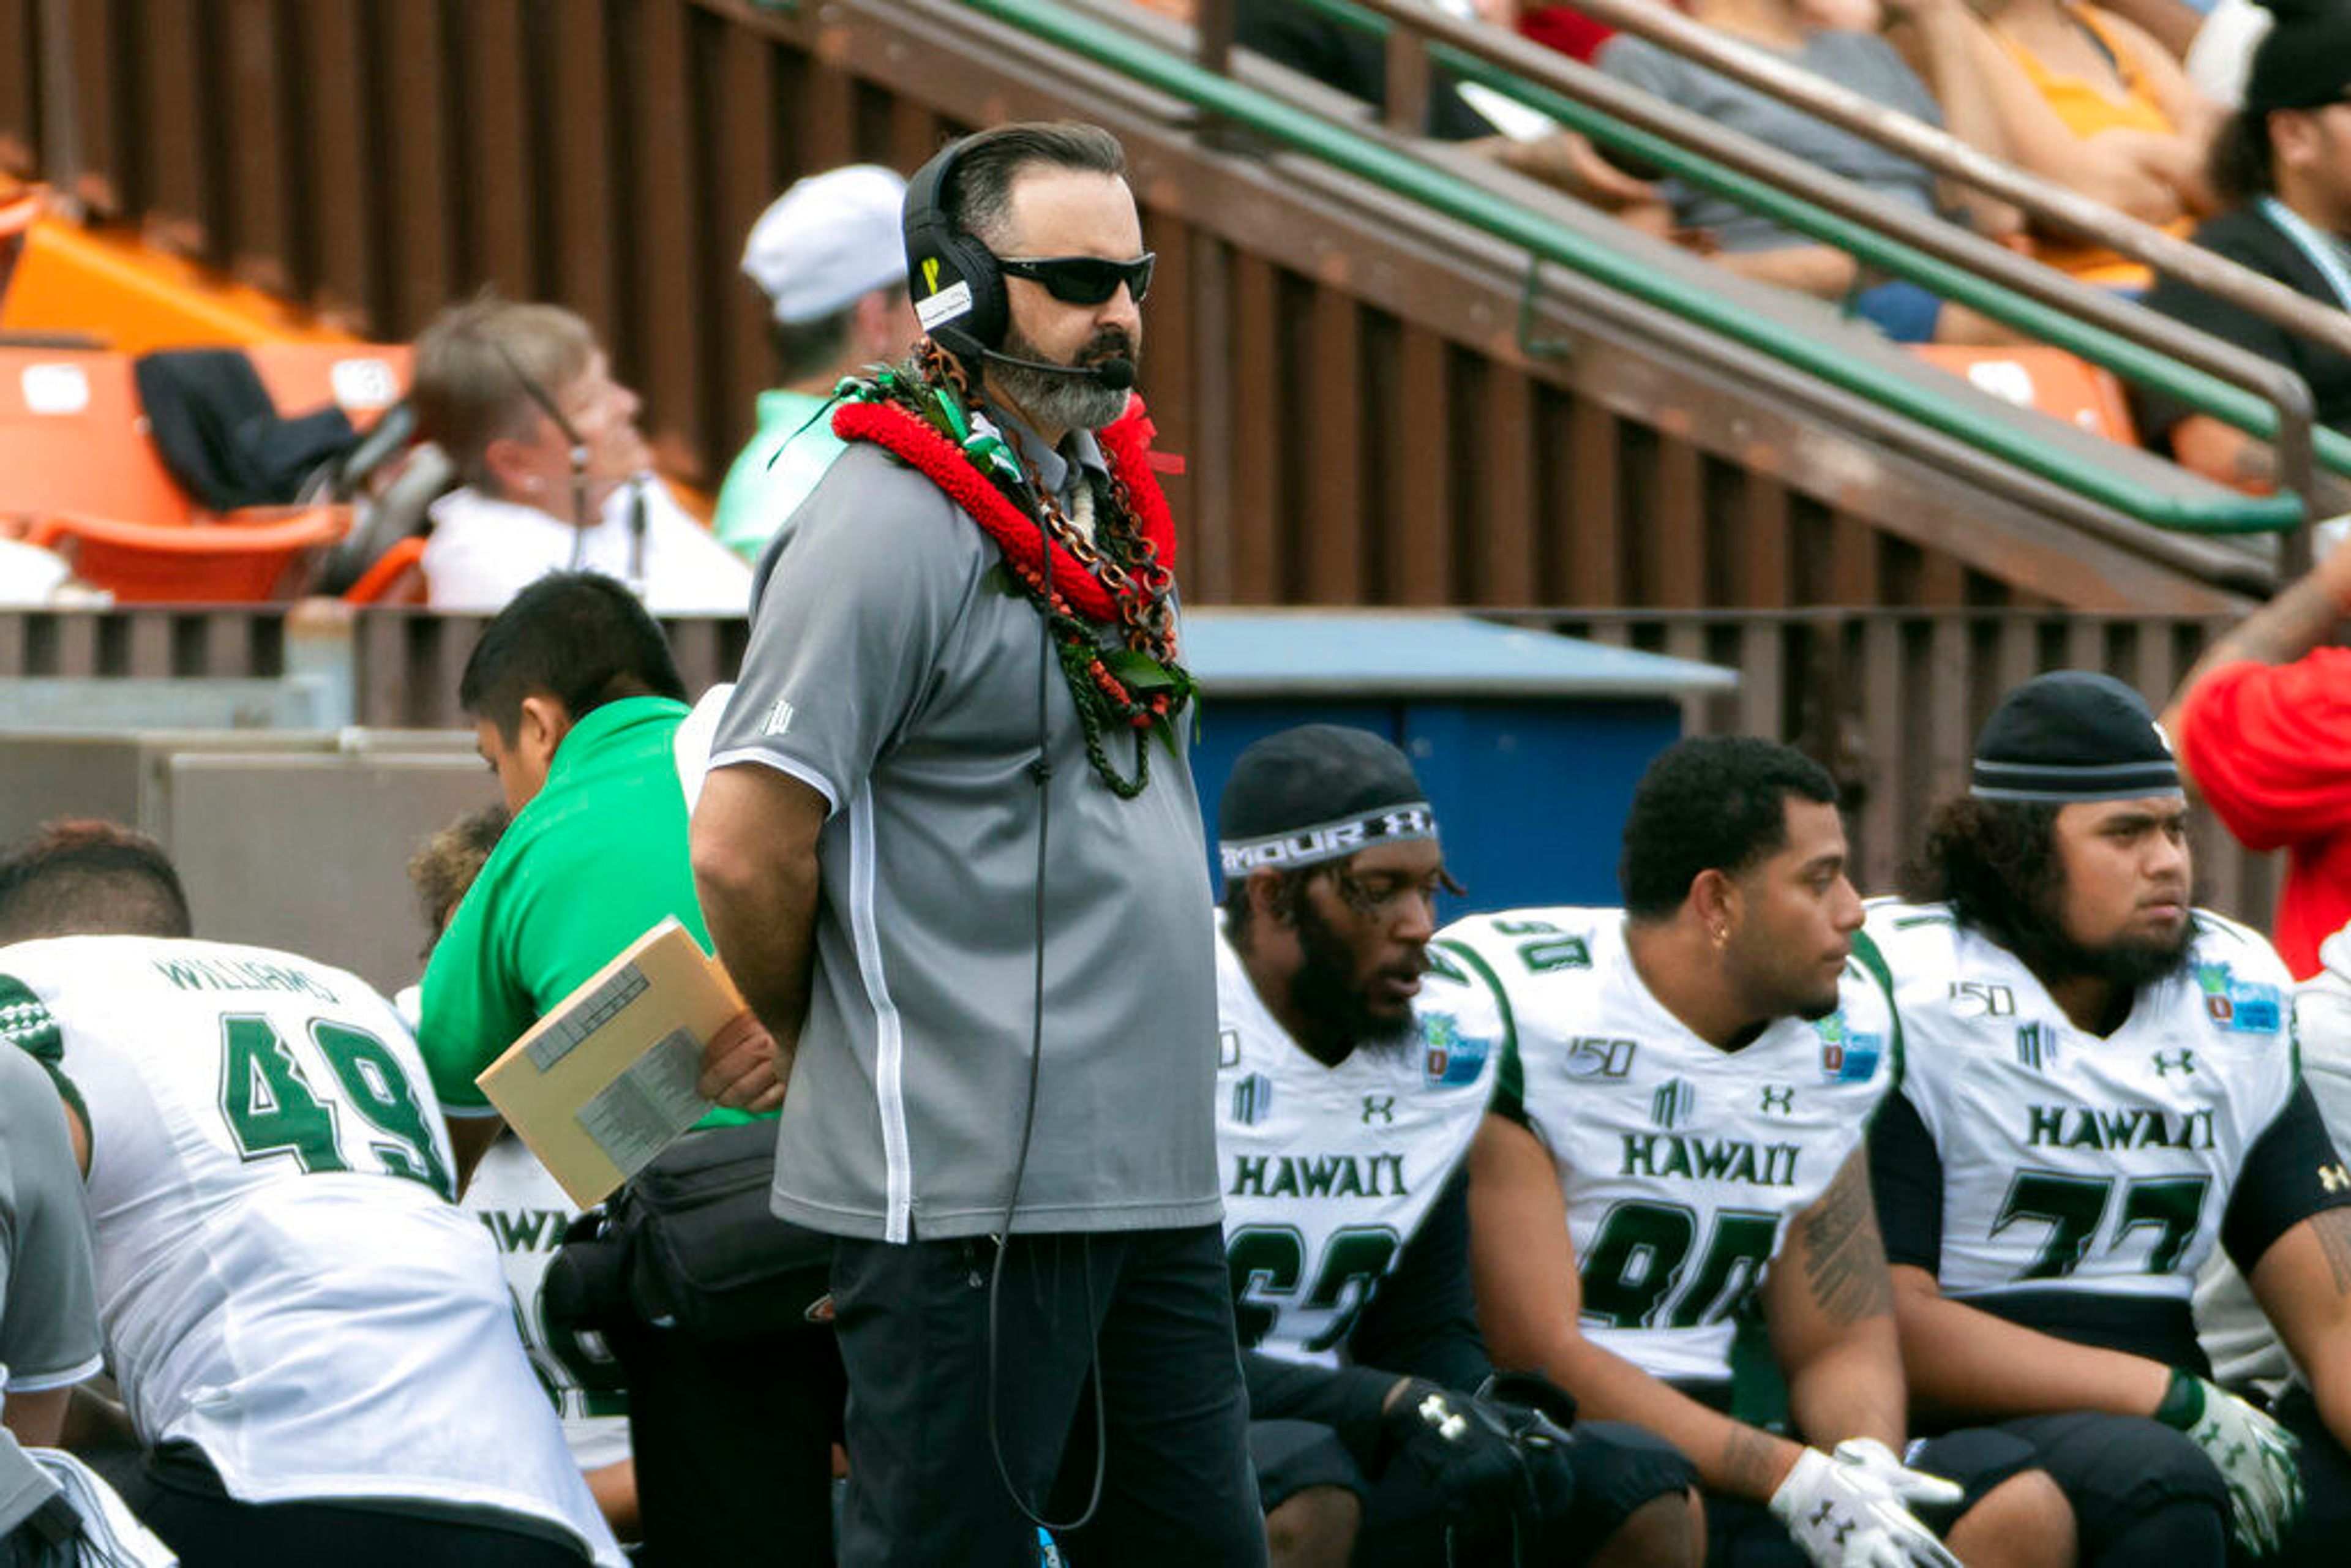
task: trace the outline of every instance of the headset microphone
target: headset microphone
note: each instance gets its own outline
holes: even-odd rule
[[[1058,375],[1089,379],[1111,391],[1126,391],[1135,383],[1135,368],[1132,361],[1116,357],[1092,365],[1065,365],[1016,357],[983,346],[978,349],[979,354],[989,361],[1023,369]]]

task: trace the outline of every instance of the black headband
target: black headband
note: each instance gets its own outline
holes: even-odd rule
[[[1424,800],[1391,806],[1357,816],[1314,824],[1281,833],[1251,839],[1219,839],[1221,868],[1227,877],[1245,876],[1258,868],[1289,869],[1343,858],[1379,843],[1435,840],[1438,837],[1433,809]]]

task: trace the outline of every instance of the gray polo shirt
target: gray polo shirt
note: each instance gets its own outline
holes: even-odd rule
[[[713,745],[712,768],[755,764],[778,768],[819,790],[832,808],[818,844],[821,880],[811,1001],[781,1119],[774,1208],[782,1217],[833,1234],[901,1241],[993,1233],[1002,1222],[1029,1091],[1040,792],[1033,783],[1040,661],[1049,657],[1040,617],[1000,575],[998,547],[926,478],[862,442],[837,461],[762,563],[742,677]],[[1123,801],[1095,776],[1058,664],[1044,682],[1050,775],[1043,1047],[1033,1141],[1014,1228],[1029,1233],[1210,1225],[1222,1217],[1215,1170],[1216,982],[1202,826],[1187,764],[1155,741],[1150,788]],[[1071,443],[1071,462],[1031,451],[1046,484],[1060,491],[1100,460],[1090,437]],[[1133,741],[1113,734],[1105,741],[1122,769],[1133,767]]]
[[[10,1042],[5,997],[0,997],[0,1387],[12,1394],[40,1392],[80,1383],[99,1370],[101,1343],[96,1308],[90,1228],[83,1183],[72,1153],[59,1097],[39,1063]]]

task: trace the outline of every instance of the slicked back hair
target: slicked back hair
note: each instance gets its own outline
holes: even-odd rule
[[[183,938],[192,936],[192,916],[183,883],[169,857],[153,838],[120,824],[97,819],[55,820],[0,853],[0,945],[51,937],[89,935],[122,935]]]
[[[1123,149],[1115,138],[1097,126],[1075,121],[1013,123],[980,132],[968,139],[956,159],[952,179],[939,194],[950,225],[995,249],[1001,246],[1009,222],[1012,186],[1021,173],[1038,165],[1123,177],[1126,167]]]
[[[1667,748],[1652,762],[1637,785],[1625,823],[1619,868],[1619,885],[1628,915],[1635,920],[1663,920],[1681,907],[1698,876],[1709,869],[1736,876],[1785,846],[1787,839],[1786,802],[1792,798],[1834,805],[1839,799],[1835,782],[1818,763],[1788,747],[1751,737],[1724,736],[1687,738]]]
[[[645,695],[684,700],[684,685],[659,626],[623,584],[596,572],[549,573],[524,589],[485,627],[468,659],[459,687],[460,706],[470,716],[491,722],[509,743],[517,735],[524,699],[536,695],[553,697],[575,722],[608,702]]]
[[[418,436],[442,445],[464,483],[486,491],[492,487],[486,455],[488,446],[497,439],[521,436],[531,429],[538,407],[517,373],[517,368],[560,406],[564,392],[587,371],[597,350],[594,334],[584,319],[570,310],[550,304],[514,302],[487,295],[445,308],[416,340],[411,399],[416,413]]]

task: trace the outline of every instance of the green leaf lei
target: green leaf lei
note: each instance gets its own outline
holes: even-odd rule
[[[951,475],[930,473],[998,545],[1004,576],[1048,623],[1093,771],[1120,799],[1135,799],[1149,786],[1149,736],[1155,734],[1173,758],[1178,756],[1176,725],[1196,696],[1196,684],[1177,659],[1171,575],[1136,520],[1134,504],[1116,463],[1112,468],[1109,507],[1100,508],[1092,543],[1074,528],[991,423],[972,409],[969,392],[953,362],[927,346],[907,367],[875,367],[871,377],[842,380],[834,396],[845,404],[887,407],[909,415],[944,439],[1005,506],[1011,517],[992,516],[983,497],[956,495]],[[1042,512],[1058,558],[1050,595],[1031,542],[1039,512]],[[1091,621],[1076,612],[1067,592],[1073,571],[1086,574],[1096,591],[1079,595],[1111,611],[1108,618]],[[1116,728],[1135,734],[1134,768],[1123,773],[1109,756],[1104,735]],[[924,453],[904,451],[875,431],[848,428],[859,423],[846,408],[836,418],[845,437],[879,440],[921,468]],[[1108,643],[1096,628],[1113,627],[1119,641]]]

